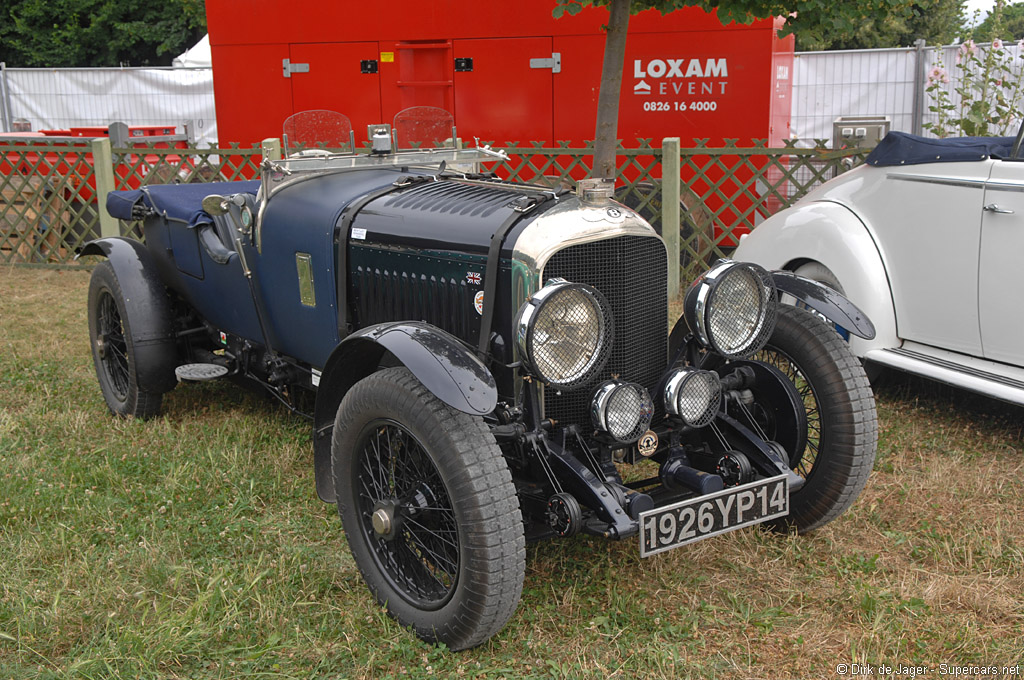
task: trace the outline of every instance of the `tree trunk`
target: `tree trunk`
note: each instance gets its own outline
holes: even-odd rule
[[[616,152],[618,139],[617,131],[620,95],[627,34],[630,15],[630,0],[611,0],[599,94],[595,136],[593,178],[613,178],[617,175]]]

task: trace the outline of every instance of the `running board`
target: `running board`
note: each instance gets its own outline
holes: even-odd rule
[[[903,348],[878,349],[867,352],[864,358],[878,364],[915,374],[1015,404],[1024,405],[1024,369],[914,343],[905,343]]]

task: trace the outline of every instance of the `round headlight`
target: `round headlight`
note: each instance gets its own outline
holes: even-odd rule
[[[591,413],[595,428],[608,434],[618,442],[629,443],[638,440],[649,428],[653,415],[653,403],[646,389],[641,385],[613,380],[600,384],[592,400]]]
[[[552,279],[523,305],[517,318],[517,342],[521,355],[534,375],[544,382],[561,389],[572,389],[581,386],[595,376],[606,363],[613,339],[613,322],[606,302],[600,292],[588,285],[572,283],[557,278]]]
[[[690,427],[704,427],[713,421],[720,408],[722,396],[722,388],[718,375],[714,372],[685,367],[674,372],[666,383],[663,395],[664,408],[668,413],[678,416]]]
[[[777,300],[773,279],[767,271],[755,264],[721,260],[695,281],[687,292],[684,302],[684,314],[688,325],[701,343],[727,359],[752,355],[764,346],[774,329]]]

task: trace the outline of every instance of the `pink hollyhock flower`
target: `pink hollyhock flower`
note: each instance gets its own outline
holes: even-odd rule
[[[991,44],[993,49],[998,50],[1002,50],[1004,45],[1000,39],[996,38],[993,39]]]
[[[976,44],[972,39],[969,39],[960,45],[958,52],[959,56],[971,57],[976,55],[978,50]]]
[[[927,79],[929,84],[948,83],[949,79],[947,72],[941,66],[934,66],[929,72]]]

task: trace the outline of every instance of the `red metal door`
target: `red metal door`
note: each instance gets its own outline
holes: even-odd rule
[[[502,145],[511,141],[527,142],[536,141],[552,142],[552,114],[553,66],[531,65],[531,60],[552,60],[552,39],[548,37],[523,38],[468,39],[454,41],[454,57],[461,60],[472,59],[472,70],[456,70],[454,74],[455,90],[455,117],[460,137],[470,141],[474,136]],[[468,69],[468,62],[463,62],[462,69]]]
[[[292,112],[316,109],[334,110],[346,115],[351,121],[358,145],[366,139],[366,126],[381,122],[381,107],[378,46],[376,42],[328,43],[291,44],[289,48]]]

